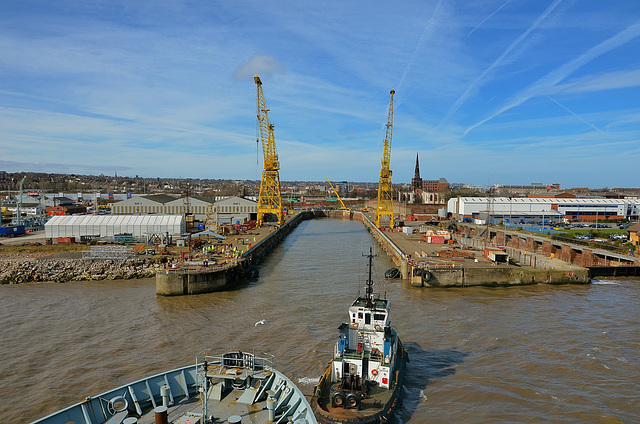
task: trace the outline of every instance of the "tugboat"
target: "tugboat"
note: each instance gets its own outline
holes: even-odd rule
[[[349,322],[341,324],[338,328],[339,333],[333,357],[326,370],[315,387],[315,391],[310,403],[319,422],[328,424],[343,423],[383,423],[388,421],[399,403],[403,379],[408,356],[396,332],[390,325],[390,301],[373,292],[372,269],[372,260],[374,256],[371,249],[367,256],[369,263],[369,269],[365,295],[359,295],[349,308]]]

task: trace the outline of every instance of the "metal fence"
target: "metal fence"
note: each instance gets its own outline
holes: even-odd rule
[[[127,259],[133,257],[135,254],[132,248],[124,246],[92,246],[90,250],[82,252],[82,259]]]

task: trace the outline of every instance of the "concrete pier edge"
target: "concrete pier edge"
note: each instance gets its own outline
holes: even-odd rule
[[[239,260],[234,263],[221,267],[214,267],[204,270],[185,270],[159,269],[156,274],[156,294],[163,296],[188,295],[206,293],[232,289],[246,281],[263,258],[304,220],[326,215],[321,211],[304,211],[291,217],[280,227],[255,244],[243,254]]]
[[[419,287],[511,286],[518,285],[529,285],[541,283],[554,284],[587,284],[591,282],[588,268],[576,267],[572,270],[543,269],[534,267],[500,266],[474,267],[454,266],[424,267],[411,259],[410,255],[403,251],[361,211],[333,210],[331,211],[304,211],[295,215],[279,228],[249,249],[236,263],[217,269],[193,271],[158,270],[156,277],[156,294],[164,296],[196,294],[232,289],[246,280],[252,268],[257,266],[263,258],[304,220],[325,217],[350,219],[362,222],[401,273],[403,279],[409,280],[412,286]]]
[[[463,266],[422,267],[411,259],[406,253],[401,251],[386,234],[382,231],[364,214],[357,212],[353,219],[360,219],[400,271],[403,279],[409,280],[412,286],[419,287],[455,287],[478,286],[504,286],[531,285],[540,283],[555,284],[587,284],[591,282],[588,269],[580,267],[570,270],[544,269],[532,267],[500,266],[493,266],[468,268]]]

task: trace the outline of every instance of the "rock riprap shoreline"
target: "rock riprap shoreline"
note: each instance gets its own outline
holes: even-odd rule
[[[128,259],[89,259],[61,258],[53,256],[42,256],[26,254],[0,255],[0,284],[14,284],[44,282],[60,282],[98,280],[111,280],[155,277],[156,269],[165,266],[161,262],[148,257],[139,257]]]

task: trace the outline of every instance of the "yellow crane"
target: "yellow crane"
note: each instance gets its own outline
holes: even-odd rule
[[[263,169],[258,203],[257,226],[262,226],[264,219],[264,215],[272,213],[277,216],[278,225],[284,224],[284,212],[282,204],[282,200],[279,176],[279,162],[274,139],[274,126],[269,122],[268,111],[262,88],[262,83],[260,78],[257,74],[254,78],[257,89],[257,116],[261,141],[263,150]]]
[[[393,98],[396,90],[390,90],[391,97],[388,114],[388,118],[386,126],[386,136],[383,145],[384,148],[381,163],[381,168],[379,181],[377,205],[375,222],[377,227],[381,227],[381,218],[387,216],[389,219],[389,229],[394,227],[393,217],[392,179],[391,181],[392,172],[390,169],[390,157],[392,137],[393,119]]]
[[[330,181],[327,177],[325,177],[332,189],[336,195],[341,204],[341,208],[339,209],[346,210],[350,210],[350,209],[346,207],[343,201],[334,187]]]

